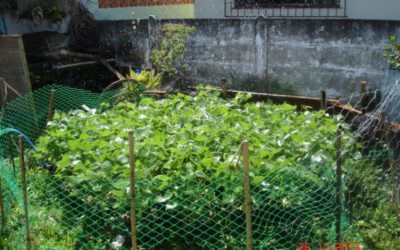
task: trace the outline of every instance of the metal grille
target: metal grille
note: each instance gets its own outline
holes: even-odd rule
[[[269,17],[302,17],[325,18],[330,17],[334,18],[341,17],[346,17],[346,0],[329,0],[325,1],[311,0],[303,0],[283,1],[261,0],[225,0],[225,17],[233,18],[254,17],[260,16]]]

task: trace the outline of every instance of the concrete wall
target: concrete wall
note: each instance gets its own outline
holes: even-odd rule
[[[220,77],[227,77],[231,85],[237,88],[260,90],[268,89],[265,85],[267,80],[281,86],[286,86],[298,94],[313,96],[318,96],[321,89],[326,90],[330,98],[343,97],[348,97],[350,93],[358,91],[358,84],[361,79],[368,79],[370,88],[380,88],[387,77],[389,66],[388,61],[383,58],[383,49],[387,42],[390,34],[400,34],[400,22],[390,21],[294,19],[252,20],[238,19],[198,20],[176,20],[196,27],[197,31],[189,40],[187,46],[187,61],[190,67],[190,76],[194,83],[219,84]],[[138,41],[137,52],[142,60],[136,66],[146,62],[146,55],[148,51],[148,25],[142,25],[142,31],[132,37]],[[108,22],[107,29],[117,35],[121,26],[129,29],[129,22],[124,26],[119,23]],[[158,29],[164,22],[160,21],[150,25],[150,33]],[[151,40],[159,41],[160,36],[152,35]]]
[[[320,89],[325,89],[331,97],[345,97],[359,89],[358,83],[362,79],[369,80],[369,86],[373,88],[381,88],[389,67],[388,61],[382,57],[384,47],[390,34],[399,33],[400,22],[368,21],[338,20],[333,22],[328,20],[274,20],[267,25],[268,32],[267,43],[268,76],[290,84],[297,87],[298,93],[311,94],[317,96]]]
[[[384,47],[390,34],[400,34],[400,22],[347,20],[305,20],[285,19],[261,20],[220,20],[186,21],[190,24],[196,26],[197,32],[189,44],[189,52],[188,59],[197,82],[218,83],[220,77],[224,76],[230,78],[232,84],[240,84],[236,81],[241,81],[244,86],[236,86],[246,88],[246,79],[263,85],[262,81],[255,81],[254,77],[262,80],[267,78],[280,84],[288,85],[298,94],[318,96],[321,89],[325,89],[331,97],[344,97],[357,90],[359,81],[366,78],[372,87],[381,87],[389,68],[387,60],[382,57]],[[256,86],[263,90],[265,86]]]

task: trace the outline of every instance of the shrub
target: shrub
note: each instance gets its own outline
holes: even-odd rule
[[[174,24],[168,23],[163,25],[162,30],[163,38],[160,45],[158,49],[153,49],[151,56],[152,62],[157,71],[162,73],[166,77],[169,79],[173,79],[175,77],[182,77],[184,71],[188,70],[188,65],[184,63],[184,58],[186,51],[186,46],[185,44],[190,35],[195,32],[195,28],[182,24]]]

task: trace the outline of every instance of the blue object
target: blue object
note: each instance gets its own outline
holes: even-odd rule
[[[29,138],[24,134],[20,131],[16,129],[12,128],[7,128],[0,130],[0,136],[1,136],[8,133],[16,133],[22,136],[24,139],[35,152],[36,153],[38,153],[38,151],[37,149]]]
[[[137,67],[135,69],[134,67],[134,72],[138,75],[141,73],[142,69],[143,68]]]
[[[24,141],[28,143],[30,147],[34,150],[35,153],[38,153],[38,151],[37,149],[29,138],[24,134],[20,131],[16,129],[12,128],[5,128],[0,130],[0,136],[10,133],[15,133],[22,136],[24,139]],[[50,169],[51,167],[50,165],[46,164],[43,160],[39,160],[40,164],[42,164],[45,170],[46,169]]]
[[[0,10],[0,35],[4,35],[7,34],[7,30],[4,14],[3,10]]]

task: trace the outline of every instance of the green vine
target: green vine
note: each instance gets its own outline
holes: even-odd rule
[[[389,59],[395,70],[400,70],[400,41],[399,43],[396,35],[393,35],[389,37],[390,46],[387,46],[383,49],[387,52],[384,55],[385,58]]]

